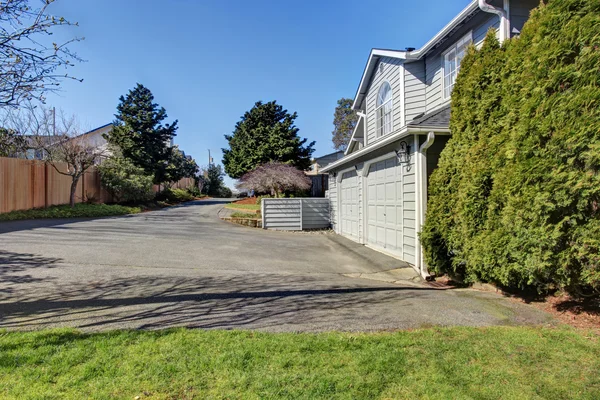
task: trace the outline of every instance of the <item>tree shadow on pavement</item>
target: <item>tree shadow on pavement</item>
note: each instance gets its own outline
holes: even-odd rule
[[[399,296],[407,306],[423,292],[435,290],[427,288],[388,286],[373,283],[369,286],[344,287],[328,286],[315,279],[292,276],[283,281],[281,275],[260,275],[252,274],[247,276],[187,278],[152,277],[142,276],[75,285],[68,283],[32,293],[15,295],[11,300],[0,303],[0,328],[27,329],[60,326],[78,327],[88,330],[102,330],[120,328],[154,329],[179,326],[202,328],[236,329],[303,330],[336,330],[340,322],[350,319],[371,318],[369,307],[371,303],[385,303],[392,300],[398,306]]]
[[[33,277],[29,272],[35,268],[52,268],[61,260],[57,258],[50,258],[28,253],[18,253],[0,250],[0,294],[7,294],[18,290],[18,284],[26,284],[44,280],[46,278]]]

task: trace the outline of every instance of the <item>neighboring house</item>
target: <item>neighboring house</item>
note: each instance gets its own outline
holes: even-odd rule
[[[341,159],[344,155],[344,151],[337,151],[332,153],[324,155],[319,157],[315,157],[312,161],[310,170],[305,173],[308,175],[317,175],[322,173],[321,170],[323,168],[335,161]]]
[[[325,197],[325,194],[328,189],[328,174],[320,172],[322,169],[333,162],[340,159],[345,155],[342,150],[319,157],[317,157],[312,160],[311,169],[305,172],[311,178],[312,182],[310,193],[310,197]]]
[[[110,155],[110,151],[108,148],[108,144],[106,140],[102,135],[107,134],[113,129],[113,123],[109,123],[104,125],[87,132],[77,137],[85,138],[86,143],[90,145],[103,151],[103,157],[105,158]]]
[[[104,159],[110,155],[106,139],[101,135],[108,133],[112,129],[113,124],[109,123],[75,137],[78,138],[85,138],[85,142],[90,144],[94,147],[104,150]],[[22,158],[34,160],[43,160],[45,157],[45,151],[38,148],[41,140],[47,145],[58,139],[57,137],[52,135],[44,136],[37,136],[27,135],[27,139],[31,148],[24,153],[17,154],[15,158]]]
[[[333,227],[337,233],[408,262],[424,277],[429,275],[424,261],[418,234],[425,218],[428,178],[437,165],[440,153],[449,139],[450,99],[452,88],[467,46],[472,43],[479,47],[490,28],[495,28],[500,41],[518,34],[532,9],[538,5],[538,0],[496,0],[492,1],[474,0],[421,49],[392,50],[372,49],[354,100],[353,109],[357,110],[359,119],[344,157],[319,170],[329,174],[329,193],[332,213],[331,218]]]

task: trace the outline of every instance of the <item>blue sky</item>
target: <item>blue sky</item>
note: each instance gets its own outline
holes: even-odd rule
[[[286,1],[122,0],[57,0],[50,12],[78,22],[80,26],[59,34],[83,36],[85,40],[72,46],[86,62],[72,69],[70,73],[85,80],[81,83],[65,82],[62,94],[49,96],[47,104],[77,115],[83,126],[91,129],[113,120],[119,97],[140,82],[153,92],[157,102],[167,110],[169,120],[178,119],[180,127],[175,142],[201,165],[207,164],[207,152],[210,148],[215,162],[220,162],[223,148],[227,143],[222,135],[232,132],[236,121],[259,100],[276,100],[287,109],[298,113],[297,125],[301,136],[316,141],[316,156],[332,152],[331,135],[333,114],[337,99],[354,96],[370,50],[374,47],[398,49],[421,46],[468,4],[469,0],[431,0],[418,2],[397,0],[361,1]]]

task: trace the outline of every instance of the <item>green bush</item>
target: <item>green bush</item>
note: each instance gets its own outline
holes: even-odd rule
[[[73,208],[68,205],[53,206],[43,209],[35,209],[9,212],[0,214],[0,221],[24,220],[29,219],[71,218],[78,217],[93,217],[114,216],[139,213],[142,210],[138,207],[130,207],[119,205],[77,203]]]
[[[156,195],[156,201],[164,201],[170,203],[177,203],[189,201],[194,200],[194,196],[186,190],[182,189],[175,189],[167,188]]]
[[[130,160],[122,157],[110,157],[98,166],[102,184],[118,202],[133,203],[143,203],[149,201],[154,197],[153,186],[153,177],[145,174],[143,169],[134,165]]]
[[[194,197],[200,197],[203,195],[197,185],[191,185],[186,188],[186,189],[188,193]]]
[[[441,155],[439,166],[431,176],[427,218],[421,236],[428,265],[433,272],[458,274],[468,282],[477,280],[494,282],[509,287],[532,287],[541,291],[562,288],[574,291],[600,287],[600,37],[600,1],[552,0],[533,11],[520,36],[500,46],[491,32],[480,51],[470,50],[463,62],[452,96],[451,138]]]
[[[262,203],[262,199],[265,198],[271,198],[274,196],[268,195],[261,195],[256,197],[256,203],[257,205],[261,205]]]
[[[221,186],[217,191],[215,194],[215,197],[222,198],[229,198],[233,197],[233,195],[232,190],[225,186]]]

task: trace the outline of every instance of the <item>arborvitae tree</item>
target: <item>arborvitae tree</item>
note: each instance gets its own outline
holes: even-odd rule
[[[442,153],[439,168],[431,175],[427,218],[422,235],[425,254],[431,270],[441,273],[452,272],[462,275],[467,281],[482,280],[514,287],[534,287],[541,291],[558,288],[576,291],[600,287],[600,72],[600,34],[600,1],[551,0],[533,11],[519,38],[511,39],[500,49],[491,34],[480,52],[471,51],[463,61],[452,97],[451,139]]]
[[[345,150],[348,145],[355,127],[358,120],[358,116],[355,110],[352,109],[353,99],[342,98],[337,101],[337,106],[334,113],[334,118],[333,122],[334,128],[332,132],[332,137],[333,147],[337,150]]]
[[[236,179],[260,165],[272,162],[280,162],[292,165],[302,170],[307,170],[310,166],[314,143],[312,142],[305,146],[307,139],[301,139],[298,135],[299,130],[294,124],[297,114],[291,114],[275,101],[264,103],[258,101],[250,111],[246,112],[236,126],[232,135],[224,135],[229,144],[229,149],[223,149],[223,163],[226,173],[231,177]]]
[[[143,168],[146,173],[154,176],[154,183],[162,183],[169,179],[167,171],[173,150],[171,145],[172,139],[176,136],[177,122],[163,125],[163,121],[167,118],[166,110],[154,102],[154,97],[149,89],[138,83],[136,87],[125,96],[120,97],[120,103],[117,108],[115,126],[105,137],[110,144],[118,147],[124,157],[129,159],[137,166]]]

